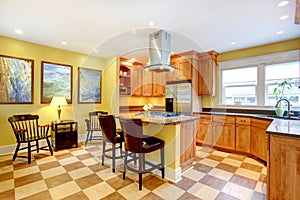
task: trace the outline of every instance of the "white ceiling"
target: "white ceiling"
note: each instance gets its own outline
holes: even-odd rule
[[[280,0],[164,0],[51,0],[0,0],[0,35],[58,48],[103,57],[115,55],[137,57],[147,51],[149,34],[162,28],[171,34],[171,50],[178,53],[190,50],[204,51],[215,50],[219,53],[266,44],[300,37],[300,25],[294,24],[296,0],[291,0],[287,6],[281,7],[277,6]],[[24,35],[18,35],[14,32],[15,28],[23,30]],[[289,19],[283,20],[278,19],[283,15],[289,15]],[[276,32],[282,30],[283,34],[277,36]],[[229,45],[233,41],[237,42],[235,46]],[[68,45],[62,45],[61,41],[66,41]],[[148,21],[153,21],[154,25],[150,26]]]

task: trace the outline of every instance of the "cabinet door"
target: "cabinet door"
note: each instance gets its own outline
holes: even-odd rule
[[[136,68],[131,70],[131,95],[134,96],[142,96],[142,85],[143,69],[140,67]]]
[[[216,147],[227,148],[225,149],[235,150],[235,125],[233,124],[214,123],[213,123],[213,143]]]
[[[250,126],[246,125],[237,124],[236,127],[236,150],[239,151],[243,152],[250,153],[250,133],[251,129]]]
[[[143,83],[142,92],[143,96],[152,96],[153,87],[152,82],[153,81],[152,76],[153,78],[152,73],[154,72],[143,70]]]
[[[153,75],[153,96],[158,97],[165,96],[165,72],[160,72],[158,73],[154,72]]]
[[[210,52],[200,53],[199,56],[198,75],[198,94],[199,96],[206,95],[215,96],[216,75],[217,57],[218,53],[214,51],[208,51]]]
[[[199,143],[203,144],[212,145],[213,140],[212,135],[212,124],[211,122],[199,120],[197,126],[196,142]]]
[[[174,81],[178,79],[179,73],[178,62],[176,61],[172,61],[171,60],[170,65],[174,67],[174,71],[170,72],[166,72],[165,74],[165,78],[166,82]]]
[[[269,181],[268,179],[269,187],[269,199],[291,199],[289,200],[299,199],[300,195],[299,185],[300,185],[300,138],[288,138],[271,135],[270,138],[270,149],[269,154],[268,173]]]
[[[266,129],[263,129],[259,127],[251,127],[251,139],[250,150],[252,155],[257,156],[257,157],[262,159],[265,161],[267,161],[267,138]]]
[[[192,68],[191,59],[183,59],[185,60],[178,61],[179,76],[178,79],[181,80],[191,80],[192,78]]]
[[[196,146],[195,137],[195,122],[193,121],[188,121],[186,122],[181,122],[180,125],[180,166],[182,170],[182,172],[191,167],[192,167],[194,158],[195,156],[195,150]]]

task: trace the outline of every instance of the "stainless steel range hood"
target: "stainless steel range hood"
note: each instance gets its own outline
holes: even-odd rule
[[[162,30],[158,31],[149,35],[149,60],[150,64],[144,67],[144,69],[149,71],[160,72],[173,71],[174,67],[170,65],[170,34]]]

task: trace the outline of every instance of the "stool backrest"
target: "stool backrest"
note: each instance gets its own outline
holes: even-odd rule
[[[98,118],[102,130],[103,136],[104,134],[104,139],[109,140],[109,142],[110,142],[114,143],[114,139],[116,136],[116,126],[115,119],[113,115],[99,115]]]
[[[89,126],[90,130],[94,130],[96,131],[101,130],[101,127],[99,123],[98,115],[107,115],[108,113],[109,112],[101,111],[91,111],[93,112],[89,112],[90,128]]]
[[[142,152],[143,140],[143,134],[142,123],[141,119],[130,119],[120,118],[120,121],[121,125],[124,135],[125,145],[125,149],[131,152],[136,153],[140,153]]]

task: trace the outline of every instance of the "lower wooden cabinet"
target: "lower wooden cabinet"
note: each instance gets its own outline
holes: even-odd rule
[[[235,150],[235,116],[215,115],[213,115],[213,145],[217,147],[225,148],[231,150]]]
[[[250,139],[251,133],[250,122],[250,118],[248,117],[236,117],[236,147],[235,145],[236,151],[250,153]]]
[[[181,122],[180,125],[180,156],[180,165],[182,172],[191,167],[192,167],[195,155],[196,146],[195,135],[195,122],[193,121],[187,121],[185,122]]]
[[[294,200],[300,198],[300,192],[299,188],[300,182],[300,138],[291,138],[280,136],[274,135],[270,135],[270,144],[268,170],[268,199],[273,200],[281,199],[288,200]]]
[[[209,115],[204,114],[200,114],[199,117],[201,118],[197,121],[196,142],[199,144],[203,144],[210,145],[214,144],[212,142],[212,115],[208,114]]]
[[[251,121],[251,136],[250,153],[255,156],[265,161],[267,161],[267,147],[268,149],[267,141],[267,137],[266,130],[272,121],[273,120],[268,120],[252,118]]]

